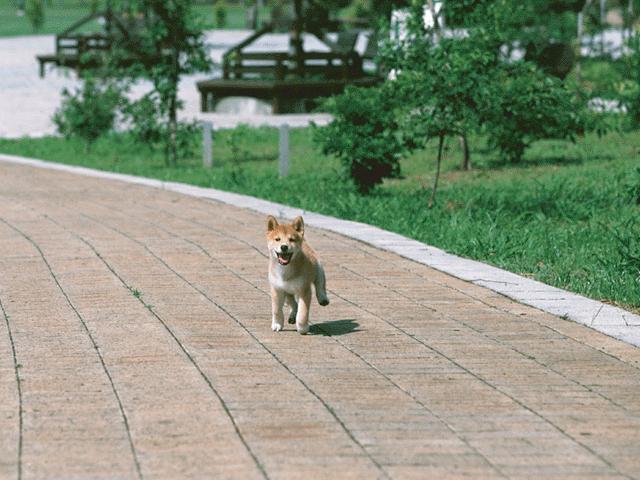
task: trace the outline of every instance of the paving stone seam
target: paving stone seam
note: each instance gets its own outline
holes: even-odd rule
[[[140,296],[136,296],[137,300],[156,318],[175,342],[217,398],[226,414],[230,420],[235,431],[263,478],[268,480],[269,477],[264,467],[255,454],[242,434],[236,421],[226,403],[209,378],[200,367],[192,356],[173,331],[168,325],[151,306],[146,304]],[[46,216],[48,220],[71,234],[90,248],[96,256],[119,281],[128,291],[133,292],[133,288],[125,282],[122,277],[88,240],[58,222],[49,216]],[[82,214],[82,216],[96,222],[96,220],[91,217]],[[99,224],[105,226],[104,222]]]
[[[459,435],[453,427],[410,392],[398,384],[382,371],[336,337],[334,336],[320,324],[315,324],[325,335],[329,337],[343,348],[359,359],[366,365],[373,370],[388,382],[412,400],[419,406],[432,415],[471,450],[482,459],[503,478],[508,478],[497,466],[490,461],[463,437]],[[219,259],[215,257],[205,248],[197,242],[177,234],[153,222],[143,220],[144,222],[153,226],[176,238],[184,241],[196,247],[206,256],[224,268],[237,278],[262,293],[268,298],[271,294],[230,268]],[[264,257],[267,255],[252,244],[232,235],[224,234],[225,238],[231,238],[254,249]],[[327,290],[337,297],[343,299],[338,293],[330,289]],[[223,234],[211,226],[210,230],[221,236]],[[190,223],[189,219],[182,219],[182,220]]]
[[[0,309],[4,318],[12,354],[13,364],[15,373],[17,396],[18,394],[18,435],[17,458],[17,479],[22,480],[22,462],[23,442],[24,420],[24,413],[22,387],[19,369],[20,368],[19,364],[9,316],[1,299],[0,300]]]
[[[472,331],[487,340],[491,343],[499,345],[515,353],[545,369],[550,371],[567,381],[599,397],[626,412],[633,415],[627,408],[599,392],[593,389],[577,380],[570,378],[561,372],[555,369],[551,366],[541,362],[537,358],[519,350],[517,348],[491,336],[464,321],[449,314],[449,315],[440,312],[436,309],[420,301],[414,299],[406,295],[394,288],[375,281],[347,267],[342,267],[359,278],[389,290],[406,299],[417,306],[425,308],[430,310],[440,318],[448,319]]]
[[[424,340],[389,321],[383,317],[362,306],[357,303],[340,296],[338,296],[349,303],[386,323],[393,328],[406,335],[425,347],[429,350],[445,359],[466,373],[475,378],[483,384],[508,398],[512,401],[550,426],[568,439],[575,443],[593,455],[618,474],[630,480],[632,479],[618,470],[614,465],[591,448],[569,434],[560,427],[543,415],[537,412],[515,397],[487,380],[481,375],[473,372],[457,361],[435,347],[431,346]]]
[[[308,211],[244,195],[213,189],[122,174],[100,171],[82,167],[71,166],[11,155],[1,154],[0,161],[15,163],[48,169],[64,171],[88,176],[115,180],[167,190],[195,197],[206,198],[268,214],[275,214],[284,218],[292,218],[303,214],[308,225],[332,231],[364,242],[375,247],[392,252],[458,278],[489,289],[519,302],[560,317],[579,323],[636,346],[640,346],[640,316],[619,308],[523,277],[483,263],[449,254],[442,250],[382,229],[353,221],[342,220]]]
[[[281,360],[277,355],[262,342],[235,316],[223,306],[215,301],[205,292],[175,270],[145,244],[123,232],[103,222],[98,222],[102,225],[118,233],[133,242],[143,247],[148,253],[191,288],[203,296],[203,298],[213,305],[230,318],[239,326],[262,348],[271,356],[294,378],[313,396],[318,400],[344,431],[347,435],[381,473],[387,479],[391,478],[382,466],[355,437],[327,402]],[[97,221],[83,214],[87,218]],[[118,276],[114,270],[114,275]]]
[[[587,451],[617,473],[627,478],[631,478],[618,471],[614,465],[591,448],[569,434],[560,427],[543,415],[537,412],[519,400],[482,377],[482,376],[473,372],[465,367],[461,364],[437,349],[431,346],[421,339],[400,327],[360,305],[342,296],[335,291],[329,290],[332,294],[357,308],[377,318],[407,336],[448,361],[490,388],[505,396],[525,410],[542,420],[561,434]],[[263,256],[267,256],[259,250],[253,245],[246,241],[225,232],[226,237],[236,240],[253,248]],[[258,290],[262,290],[245,279],[222,263],[218,261],[234,275],[248,283]],[[592,391],[578,382],[572,381],[575,383],[582,386],[589,391],[597,395],[598,393]],[[473,328],[468,326],[463,322],[453,319],[455,321],[462,324],[475,331]],[[493,467],[493,466],[483,455],[479,455],[484,459]],[[146,247],[147,246],[134,239],[132,240],[136,242]],[[366,364],[378,371],[376,368],[365,361]],[[617,405],[612,401],[603,396],[607,400],[611,401],[612,404]],[[216,228],[210,227],[211,230],[217,230]],[[563,375],[558,373],[561,377],[565,378]],[[404,389],[397,387],[403,392]],[[200,247],[205,253],[206,250]],[[541,366],[546,367],[542,363]],[[496,469],[500,475],[500,471]],[[196,243],[189,241],[189,243]],[[412,398],[414,396],[408,395]],[[553,371],[551,368],[548,369]]]
[[[29,236],[21,230],[4,219],[0,217],[0,221],[16,232],[31,244],[37,250],[52,278],[65,299],[66,302],[80,322],[94,349],[104,372],[110,384],[112,391],[117,403],[122,418],[130,449],[133,459],[137,477],[141,480],[143,479],[141,467],[136,449],[133,440],[127,415],[112,376],[108,369],[97,342],[91,333],[85,320],[77,309],[60,283],[44,253],[38,244]]]
[[[478,297],[459,288],[425,276],[406,267],[399,267],[404,271],[411,274],[440,286],[450,288],[463,295],[469,298],[477,301],[488,307],[501,312],[509,314],[514,314],[509,309],[491,304]],[[593,345],[583,342],[560,331],[544,323],[529,317],[528,320],[559,335],[563,338],[595,350],[634,369],[639,370],[639,366],[628,362],[609,352]],[[359,240],[351,238],[345,235],[339,234],[338,240],[344,245],[349,245],[366,255],[375,258],[379,260],[383,260],[383,258],[360,246],[347,243],[343,238],[360,242]],[[207,224],[191,219],[185,219],[164,210],[162,213],[205,228],[222,234],[220,230],[214,228]],[[263,256],[265,256],[264,252],[251,243],[247,242],[242,239],[237,240],[245,244],[255,250]],[[317,233],[326,238],[330,237],[323,229],[319,229]],[[234,218],[224,217],[246,227],[248,225]],[[419,265],[425,264],[409,258],[403,257],[403,258]],[[210,199],[199,199],[207,203],[214,201]],[[497,292],[500,296],[514,300]],[[337,265],[341,268],[346,268],[341,265]],[[489,289],[484,286],[480,288]]]
[[[340,268],[366,281],[387,289],[421,307],[426,308],[437,314],[441,318],[446,318],[465,327],[488,340],[516,353],[532,361],[538,365],[556,374],[562,378],[607,401],[613,405],[629,413],[628,409],[603,394],[592,389],[578,381],[568,377],[561,372],[512,346],[505,343],[486,334],[463,321],[452,316],[444,314],[432,307],[416,300],[391,287],[375,281],[341,264],[335,264]],[[175,237],[183,240],[199,248],[204,254],[224,267],[235,276],[268,296],[267,292],[226,266],[219,260],[212,257],[210,253],[199,244],[185,237],[179,235],[153,222],[142,220],[145,222]],[[204,227],[225,238],[231,238],[240,243],[250,247],[266,258],[266,254],[250,242],[229,234],[209,225],[189,219],[183,218],[163,210],[162,213],[189,223]],[[342,346],[358,357],[369,366],[375,369],[388,380],[426,409],[429,409],[385,375],[338,339],[331,337]],[[486,306],[501,311],[505,311],[483,302]],[[363,249],[362,251],[375,258],[380,258]],[[327,289],[339,298],[343,298],[335,291]],[[470,295],[464,294],[470,298],[481,301]],[[562,336],[575,341],[572,337]],[[422,278],[418,273],[410,272]],[[318,328],[322,329],[322,325],[318,324]],[[247,226],[239,221],[237,222]]]

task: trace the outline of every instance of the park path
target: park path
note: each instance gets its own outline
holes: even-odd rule
[[[312,228],[306,234],[326,265],[331,306],[312,308],[312,334],[302,337],[290,328],[278,334],[271,332],[265,252],[264,215],[223,204],[142,186],[0,162],[0,479],[314,478],[485,479],[509,478],[606,479],[640,478],[640,350],[585,327],[510,301],[495,293],[339,235]]]

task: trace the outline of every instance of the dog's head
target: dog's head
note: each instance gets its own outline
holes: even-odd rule
[[[303,217],[297,216],[291,224],[279,224],[276,218],[270,215],[267,219],[267,238],[270,255],[274,257],[281,265],[288,265],[301,249],[304,233],[304,226]]]

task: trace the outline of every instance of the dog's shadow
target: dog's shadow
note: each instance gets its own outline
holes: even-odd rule
[[[357,328],[361,325],[353,319],[344,319],[314,324],[313,323],[310,327],[309,333],[313,335],[336,336],[344,335],[361,331]]]

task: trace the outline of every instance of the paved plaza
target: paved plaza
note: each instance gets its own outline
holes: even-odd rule
[[[312,305],[312,334],[300,337],[291,326],[277,334],[271,331],[263,214],[208,200],[143,186],[2,162],[0,174],[0,479],[308,478],[487,479],[619,479],[640,477],[640,350],[581,325],[514,302],[501,295],[390,253],[324,230],[309,228],[306,235],[319,253],[326,268],[331,306]]]

